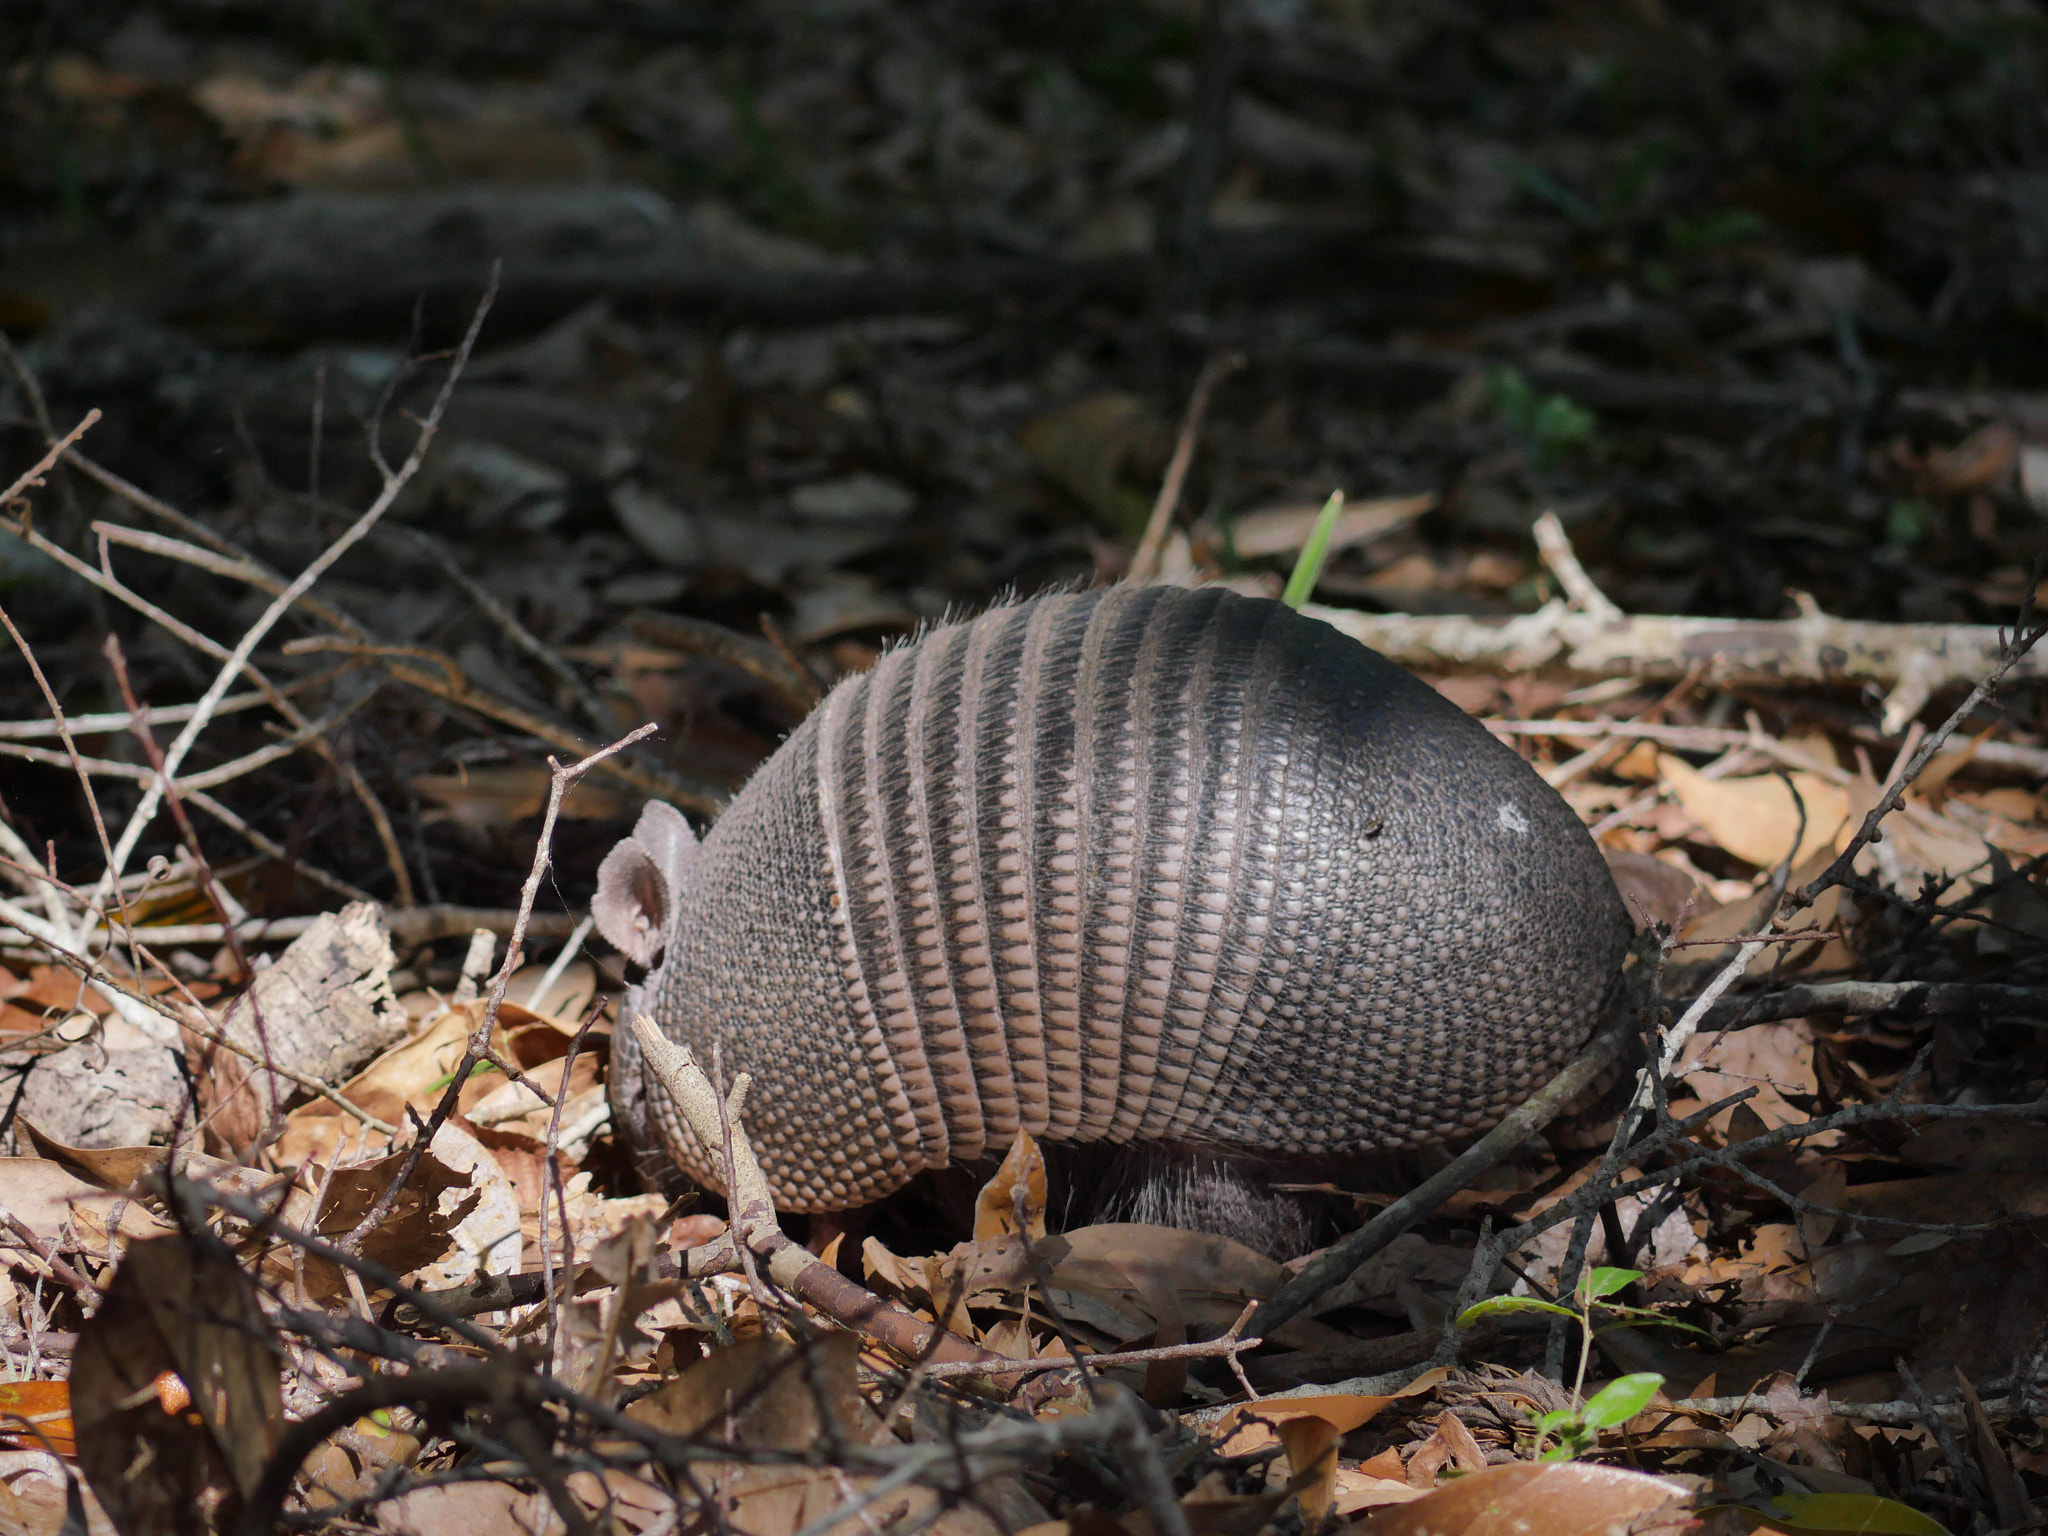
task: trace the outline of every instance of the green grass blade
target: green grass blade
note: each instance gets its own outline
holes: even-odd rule
[[[1344,493],[1340,490],[1332,493],[1323,507],[1309,539],[1303,548],[1284,590],[1282,601],[1289,607],[1298,611],[1312,595],[1328,553],[1329,542],[1344,503]]]

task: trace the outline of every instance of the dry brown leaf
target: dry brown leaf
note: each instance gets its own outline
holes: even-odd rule
[[[1601,850],[1639,933],[1652,925],[1660,923],[1676,931],[1689,919],[1714,904],[1688,871],[1655,856],[1612,847]]]
[[[1263,507],[1230,520],[1231,545],[1241,559],[1274,557],[1302,549],[1321,514],[1321,502]],[[1328,545],[1330,552],[1372,540],[1410,523],[1434,507],[1438,498],[1433,492],[1346,503],[1333,528]]]
[[[32,967],[26,984],[10,991],[9,998],[17,1005],[35,1004],[59,1014],[84,1011],[103,1017],[112,1011],[112,1006],[101,994],[68,970],[54,965],[37,965]]]
[[[1959,876],[1982,868],[2000,857],[1982,833],[1936,810],[1929,798],[1911,791],[1883,824],[1883,845],[1865,847],[1854,862],[1857,873],[1886,880],[1906,895],[1917,895],[1923,877]],[[1848,788],[1851,815],[1836,837],[1836,848],[1845,849],[1871,808],[1877,804],[1883,789],[1869,773],[1858,773]],[[1943,906],[1967,900],[1972,892],[1969,882],[1957,879],[1942,896]]]
[[[1681,1055],[1679,1073],[1693,1094],[1706,1104],[1752,1087],[1758,1091],[1745,1105],[1719,1112],[1711,1123],[1724,1135],[1736,1110],[1746,1107],[1767,1130],[1804,1120],[1808,1114],[1786,1101],[1784,1093],[1813,1094],[1819,1086],[1813,1068],[1811,1027],[1803,1020],[1791,1020],[1717,1034],[1695,1035]]]
[[[76,1454],[75,1430],[70,1417],[69,1383],[58,1381],[23,1380],[0,1383],[0,1443],[19,1449],[46,1448],[63,1457]]]
[[[1475,1472],[1412,1502],[1383,1508],[1344,1528],[1361,1536],[1525,1536],[1532,1532],[1568,1532],[1575,1536],[1640,1536],[1691,1529],[1689,1493],[1680,1483],[1624,1469],[1580,1463],[1515,1463]]]
[[[1676,756],[1666,753],[1658,757],[1659,775],[1709,838],[1723,850],[1761,868],[1772,868],[1793,853],[1795,865],[1832,845],[1851,812],[1848,791],[1814,774],[1796,773],[1711,780]],[[1804,807],[1803,836],[1800,805]]]
[[[451,1232],[478,1203],[468,1175],[449,1168],[430,1148],[417,1164],[386,1219],[364,1238],[359,1254],[403,1275],[441,1258],[452,1246]],[[330,1239],[346,1235],[367,1215],[401,1169],[406,1154],[393,1153],[371,1162],[339,1168],[325,1182],[324,1196],[316,1213],[313,1192],[301,1185],[286,1198],[282,1215],[286,1224]],[[348,1289],[338,1266],[308,1254],[300,1263],[308,1293],[323,1305],[347,1297]],[[272,1275],[281,1281],[295,1275],[291,1254],[275,1251],[267,1260]]]
[[[414,1489],[378,1505],[379,1526],[395,1536],[551,1536],[564,1530],[544,1492],[527,1492],[508,1484],[478,1481]]]
[[[1046,1169],[1043,1155],[1029,1133],[1020,1130],[998,1169],[977,1195],[974,1235],[976,1241],[1018,1233],[1021,1210],[1024,1234],[1034,1240],[1046,1237],[1045,1215],[1047,1199]]]
[[[1809,1259],[1816,1255],[1833,1235],[1840,1220],[1834,1212],[1842,1211],[1848,1176],[1847,1165],[1831,1158],[1823,1163],[1817,1175],[1798,1191],[1800,1198],[1817,1209],[1799,1213],[1797,1221],[1802,1251]]]
[[[513,976],[506,989],[505,1008],[518,1008],[527,1018],[544,1022],[573,1035],[581,1024],[583,1014],[595,996],[597,981],[596,968],[589,961],[577,960],[566,966],[544,995],[536,996],[536,990],[550,968],[545,964],[525,966]]]
[[[1339,1517],[1386,1505],[1404,1503],[1426,1496],[1426,1490],[1412,1488],[1404,1476],[1390,1477],[1368,1472],[1363,1469],[1349,1469],[1339,1467],[1334,1476],[1332,1512]]]
[[[130,1245],[100,1307],[80,1330],[70,1381],[80,1466],[115,1521],[129,1535],[230,1529],[278,1442],[283,1423],[278,1353],[249,1278],[218,1243],[195,1244],[178,1235]],[[167,1372],[184,1386],[177,1401],[162,1397],[161,1379]]]
[[[836,1443],[850,1447],[871,1443],[881,1427],[858,1391],[855,1369],[861,1341],[842,1332],[801,1350],[766,1336],[740,1340],[714,1352],[626,1410],[628,1416],[659,1431],[743,1450],[816,1451]],[[758,1536],[789,1536],[866,1490],[874,1480],[818,1466],[752,1465],[739,1461],[698,1464],[698,1480],[730,1511],[731,1523]],[[902,1523],[922,1524],[936,1512],[936,1496],[926,1489],[897,1490],[860,1515],[827,1527],[844,1535]],[[997,1529],[986,1517],[961,1512],[968,1517],[953,1525],[954,1536],[994,1536]]]
[[[482,1001],[447,1010],[421,1031],[388,1050],[339,1090],[343,1098],[389,1124],[403,1124],[408,1104],[424,1116],[429,1113],[466,1052],[468,1039],[482,1016]],[[339,1154],[358,1158],[381,1151],[389,1139],[370,1130],[325,1099],[316,1099],[291,1112],[274,1156],[282,1163],[330,1162]],[[502,1075],[487,1067],[474,1073],[458,1097],[458,1108],[465,1112],[506,1082]],[[503,1050],[509,1046],[502,1028],[494,1042]]]
[[[1931,449],[1924,459],[1924,478],[1928,489],[1935,494],[1950,496],[1988,489],[2011,474],[2018,461],[2020,441],[2011,423],[2001,420],[1983,425],[1951,449]]]
[[[161,1236],[172,1230],[136,1201],[99,1189],[53,1160],[17,1157],[0,1159],[0,1206],[27,1225],[47,1244],[67,1245],[66,1228],[81,1237],[97,1232],[103,1241],[108,1220],[117,1220],[121,1234],[132,1240]]]
[[[410,1466],[422,1443],[412,1435],[379,1423],[376,1417],[366,1415],[327,1439],[304,1463],[307,1504],[316,1508],[373,1492],[393,1466]]]

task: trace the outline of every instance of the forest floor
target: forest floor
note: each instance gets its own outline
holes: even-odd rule
[[[2048,1492],[2048,715],[2031,628],[2048,527],[2048,23],[2008,0],[1561,0],[1539,7],[1348,0],[749,3],[56,1],[0,14],[0,599],[21,665],[0,669],[0,1221],[0,1400],[35,1422],[0,1451],[3,1518],[55,1532],[82,1469],[94,1529],[265,1528],[660,1531],[695,1522],[768,1536],[934,1523],[1087,1536],[1475,1528],[1488,1501],[1546,1529],[1679,1527],[1980,1532],[2037,1529]],[[1332,1239],[1390,1208],[1339,1286],[1306,1297],[1305,1261],[1130,1223],[1049,1233],[1063,1207],[1026,1142],[966,1207],[912,1191],[813,1265],[756,1223],[744,1266],[718,1212],[641,1190],[605,1111],[621,962],[583,923],[599,862],[654,796],[708,822],[821,694],[923,626],[1050,587],[1158,579],[1278,597],[1328,496],[1346,497],[1309,609],[1414,668],[1519,750],[1593,830],[1642,926],[1659,1091],[1589,1148],[1539,1135],[1413,1214],[1387,1190],[1327,1191]],[[987,1357],[1054,1359],[1153,1349],[1098,1373],[989,1376]],[[568,782],[550,776],[650,721],[657,727]]]

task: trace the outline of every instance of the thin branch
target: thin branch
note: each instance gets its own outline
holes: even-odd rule
[[[1134,1350],[1073,1356],[1035,1357],[1028,1360],[1014,1359],[1001,1362],[928,1362],[920,1368],[925,1376],[935,1379],[1086,1368],[1092,1369],[1169,1360],[1234,1356],[1237,1352],[1258,1347],[1264,1339],[1227,1334],[1212,1340]]]
[[[125,710],[68,716],[69,729],[78,734],[97,734],[123,732],[132,728],[132,718]],[[0,721],[0,741],[26,741],[63,734],[64,725],[48,720]],[[288,698],[321,688],[358,669],[355,663],[350,662],[277,688],[277,695]],[[217,717],[268,705],[272,699],[261,692],[254,691],[227,696],[213,712]],[[159,724],[177,723],[189,719],[198,706],[191,704],[148,705],[152,720]]]
[[[0,608],[0,621],[21,652],[43,696],[78,779],[109,871],[113,869],[113,854],[103,816],[94,790],[70,731],[61,706],[32,650],[4,608]],[[124,926],[128,923],[125,897],[117,878],[109,894],[122,914]],[[103,897],[86,903],[88,911],[94,911]]]
[[[1626,615],[1598,586],[1580,564],[1561,521],[1554,511],[1547,510],[1534,522],[1533,533],[1540,556],[1556,578],[1572,608],[1591,619],[1607,622],[1622,621]]]
[[[164,777],[173,778],[217,706],[257,646],[296,601],[380,520],[423,464],[453,392],[478,337],[496,291],[497,271],[494,265],[490,282],[456,351],[440,390],[426,416],[420,420],[418,438],[400,469],[387,474],[383,488],[368,508],[279,594],[236,643],[189,720],[165,754]],[[161,800],[160,787],[146,791],[114,851],[114,859],[102,883],[116,882]]]
[[[118,581],[110,571],[92,566],[22,522],[9,529],[31,546],[203,654],[225,662],[231,651],[194,629]],[[316,748],[341,770],[372,823],[394,879],[394,901],[402,908],[415,904],[411,881],[388,816],[355,765],[338,761],[324,741]],[[240,670],[293,727],[304,727],[308,717],[251,662],[245,662]],[[187,719],[197,715],[201,705],[181,706]]]
[[[101,412],[94,407],[65,437],[53,443],[37,463],[18,477],[4,492],[0,492],[0,505],[15,501],[29,488],[41,486],[45,475],[77,440],[100,420]]]
[[[411,528],[393,527],[382,531],[398,538],[426,556],[496,624],[516,648],[548,673],[575,701],[592,727],[604,733],[619,728],[617,712],[607,706],[572,665],[525,627],[511,611],[462,567],[442,541]]]

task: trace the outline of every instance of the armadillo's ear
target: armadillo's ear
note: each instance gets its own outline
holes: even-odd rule
[[[685,884],[685,877],[700,845],[679,811],[657,800],[646,805],[632,835],[615,846],[602,861],[590,910],[598,930],[634,964],[651,969],[661,960],[669,922]]]

